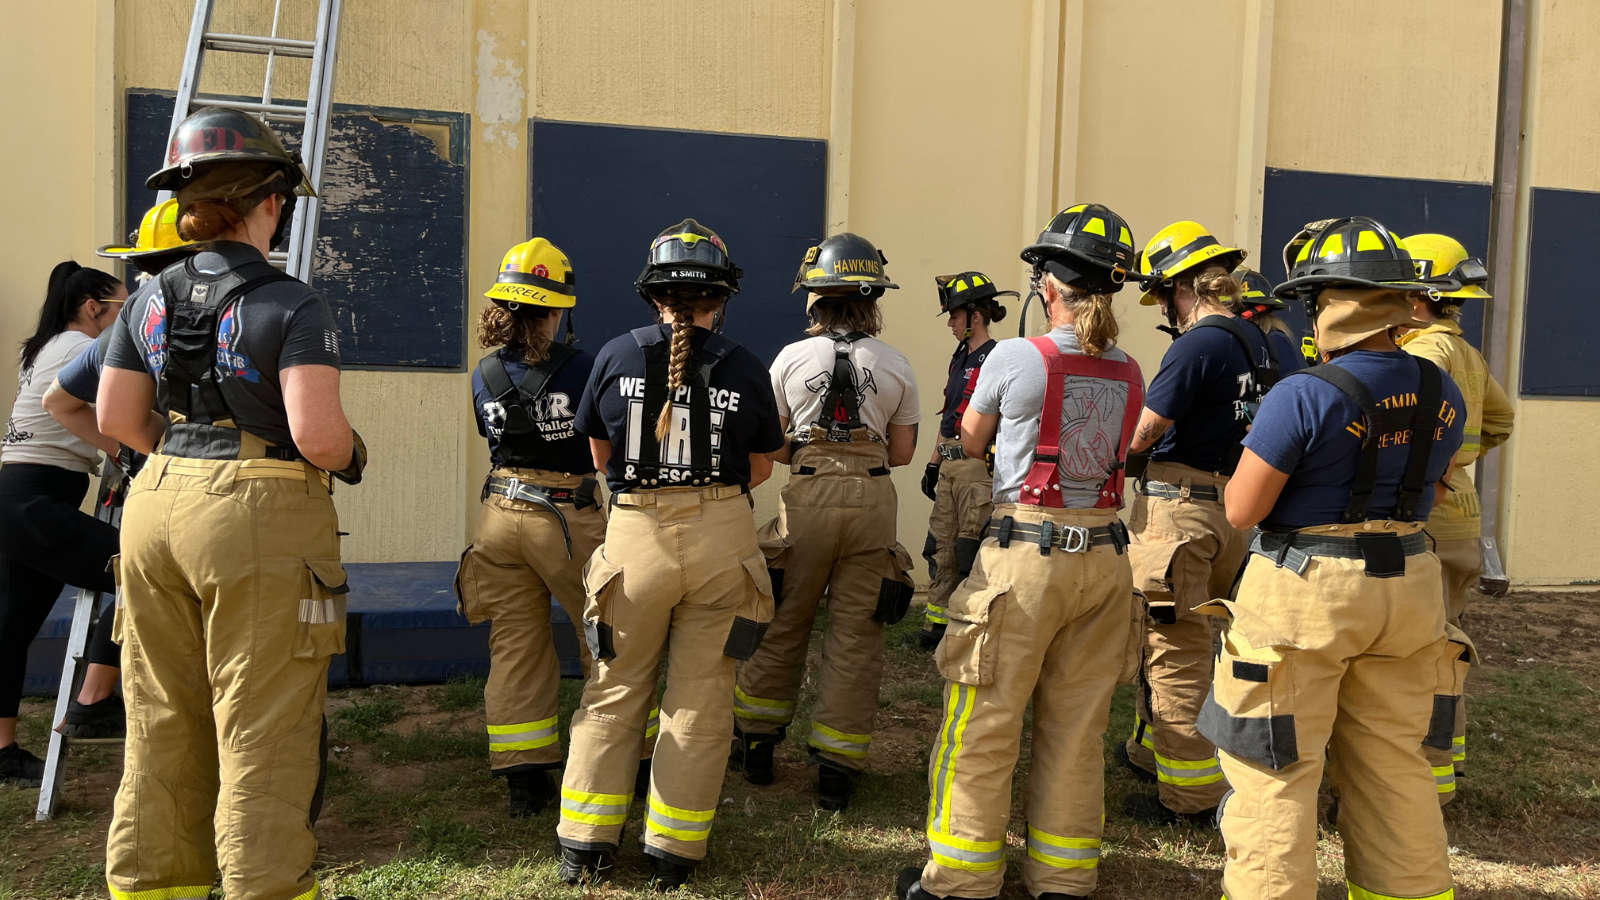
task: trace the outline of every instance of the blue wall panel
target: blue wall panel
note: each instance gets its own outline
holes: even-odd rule
[[[1530,241],[1520,391],[1523,395],[1600,397],[1600,339],[1589,324],[1593,317],[1595,302],[1592,284],[1595,264],[1594,247],[1600,236],[1600,193],[1544,188],[1532,190]]]
[[[596,350],[609,339],[653,320],[633,286],[655,235],[688,216],[718,232],[745,273],[741,292],[730,303],[725,333],[770,362],[782,346],[801,337],[807,323],[802,296],[789,293],[804,251],[825,236],[826,143],[822,141],[652,129],[536,120],[531,123],[531,233],[548,238],[567,253],[577,273],[578,299],[575,321],[583,346]]]
[[[1490,218],[1491,185],[1486,184],[1356,175],[1267,168],[1263,201],[1262,258],[1246,262],[1262,271],[1276,285],[1285,279],[1281,248],[1310,221],[1354,215],[1370,216],[1403,236],[1420,233],[1443,233],[1462,241],[1469,254],[1487,259]],[[1461,323],[1466,337],[1474,346],[1482,347],[1483,301],[1469,301],[1462,309]],[[1293,304],[1283,317],[1304,334],[1310,334],[1300,304]]]
[[[463,364],[465,313],[466,205],[465,114],[361,108],[337,105],[334,112],[325,161],[314,286],[325,292],[341,329],[341,349],[346,367],[413,367],[459,369]],[[134,229],[157,195],[144,187],[144,178],[161,166],[174,101],[171,95],[135,91],[128,93],[128,120],[125,221]],[[436,141],[395,120],[424,122],[450,137]],[[292,126],[281,131],[291,149],[298,145],[298,129]]]

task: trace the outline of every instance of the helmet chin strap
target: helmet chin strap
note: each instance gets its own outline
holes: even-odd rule
[[[566,332],[565,343],[570,346],[575,344],[577,340],[573,320],[574,309],[568,309],[566,312]]]
[[[287,194],[279,194],[283,198],[276,226],[269,245],[273,250],[277,250],[283,243],[289,226],[292,221],[297,198],[292,191]]]
[[[1158,330],[1167,333],[1172,341],[1176,341],[1184,332],[1178,327],[1176,294],[1174,290],[1174,296],[1165,304],[1167,324],[1157,326]]]

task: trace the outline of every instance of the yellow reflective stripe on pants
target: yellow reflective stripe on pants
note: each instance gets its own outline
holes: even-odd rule
[[[1213,784],[1222,781],[1224,777],[1217,757],[1213,756],[1206,760],[1190,761],[1169,759],[1156,752],[1157,776],[1160,782],[1181,786]]]
[[[809,745],[820,750],[831,752],[849,758],[864,759],[867,755],[871,740],[870,735],[848,734],[814,722],[809,740]]]
[[[702,841],[707,838],[711,829],[715,810],[696,811],[677,808],[665,804],[652,795],[648,799],[648,815],[646,825],[646,830],[685,841]]]
[[[1453,900],[1454,896],[1453,887],[1441,892],[1423,897],[1409,898],[1402,898],[1391,895],[1382,894],[1364,889],[1352,883],[1347,882],[1349,900]]]
[[[660,714],[659,707],[652,707],[647,722],[645,733],[646,740],[655,737],[659,732]]]
[[[948,625],[948,619],[945,607],[936,605],[930,602],[925,609],[925,621],[932,624],[939,625]]]
[[[1437,787],[1437,791],[1442,794],[1452,792],[1456,789],[1456,778],[1453,764],[1431,768]]]
[[[552,745],[558,741],[558,718],[553,716],[547,719],[534,722],[503,725],[487,725],[491,752],[507,752],[532,749]]]
[[[189,900],[194,897],[203,900],[211,895],[212,885],[182,886],[134,891],[122,891],[108,884],[108,889],[114,900]]]
[[[988,872],[999,868],[1003,863],[1003,841],[982,842],[965,840],[929,827],[927,834],[930,844],[932,858],[940,865],[977,872]]]
[[[735,685],[735,715],[739,718],[784,724],[789,723],[793,718],[796,702],[764,699],[750,696]]]
[[[1029,825],[1027,841],[1029,857],[1047,865],[1058,868],[1096,868],[1100,854],[1101,840],[1097,838],[1075,838],[1050,835]]]
[[[936,828],[948,829],[950,803],[955,767],[961,748],[963,736],[975,704],[975,688],[958,682],[950,682],[951,697],[946,704],[947,713],[940,730],[939,742],[935,749],[936,766],[933,776],[930,802],[929,833],[933,833]]]
[[[1136,716],[1134,736],[1138,744],[1154,752],[1154,745],[1150,727],[1140,718]]]
[[[632,794],[607,794],[576,791],[563,786],[561,792],[561,818],[591,825],[619,825],[626,821],[628,807],[632,799]]]
[[[1453,762],[1464,762],[1467,756],[1466,747],[1466,736],[1454,736],[1452,743],[1453,744],[1452,757]]]

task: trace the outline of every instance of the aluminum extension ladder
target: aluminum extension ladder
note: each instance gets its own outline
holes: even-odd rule
[[[181,122],[194,110],[211,105],[250,112],[272,123],[301,123],[301,153],[312,189],[320,193],[330,116],[342,0],[319,0],[315,39],[305,40],[278,36],[283,0],[274,0],[271,34],[259,36],[214,32],[211,27],[218,0],[196,0],[167,143],[171,143]],[[260,103],[200,93],[199,87],[207,51],[266,55],[267,61]],[[53,722],[61,726],[70,699],[75,695],[88,636],[99,614],[100,594],[84,589],[77,597]],[[289,233],[289,249],[270,253],[271,261],[284,267],[289,274],[307,283],[311,282],[319,209],[318,198],[302,197],[298,198]],[[69,748],[76,744],[123,744],[122,739],[73,739],[53,730],[35,819],[42,822],[52,817],[59,797]],[[273,98],[274,67],[278,56],[312,60],[306,105],[278,102]],[[115,461],[108,461],[96,516],[120,526],[122,474]],[[162,191],[157,202],[168,199],[172,192]]]
[[[69,748],[78,745],[123,745],[123,738],[72,738],[64,734],[64,720],[70,701],[79,690],[87,641],[100,615],[113,615],[112,611],[100,612],[103,594],[89,589],[79,589],[76,599],[53,718],[56,727],[51,733],[35,821],[46,821],[53,816],[60,795]],[[127,481],[117,461],[108,459],[105,463],[96,505],[96,518],[120,528]]]
[[[196,0],[168,141],[169,146],[184,118],[201,107],[214,106],[250,112],[271,123],[302,123],[301,153],[311,187],[320,194],[330,117],[342,0],[319,0],[315,40],[292,39],[278,36],[282,0],[274,0],[271,35],[259,36],[214,32],[211,25],[218,0]],[[207,51],[264,55],[268,58],[260,103],[200,93],[199,87]],[[287,273],[307,283],[311,281],[320,199],[300,196],[290,225],[288,250],[270,253],[271,262],[284,266]],[[274,101],[273,95],[274,64],[278,56],[311,59],[311,70],[306,105]],[[162,191],[158,200],[170,198],[170,192]]]

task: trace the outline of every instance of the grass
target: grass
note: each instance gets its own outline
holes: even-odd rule
[[[331,759],[318,865],[326,897],[348,894],[367,900],[643,899],[648,865],[639,848],[643,803],[634,805],[610,886],[588,892],[556,881],[555,811],[518,821],[505,817],[505,784],[487,772],[482,679],[424,687],[378,687],[334,692],[330,701]],[[1600,696],[1600,673],[1575,652],[1569,666],[1537,636],[1511,629],[1479,639],[1498,658],[1474,671],[1469,682],[1471,777],[1463,779],[1460,799],[1445,810],[1460,898],[1539,900],[1600,897]],[[941,712],[942,684],[925,652],[904,643],[921,625],[917,615],[886,631],[887,665],[872,756],[850,809],[836,814],[814,809],[815,770],[807,765],[805,743],[815,684],[804,687],[795,726],[778,752],[778,783],[757,789],[733,773],[726,778],[708,856],[685,896],[722,900],[881,900],[890,896],[895,871],[925,859],[926,755]],[[0,900],[103,897],[103,844],[121,753],[75,756],[60,815],[52,823],[32,823],[35,792],[0,787]],[[1106,754],[1107,827],[1098,898],[1215,900],[1224,849],[1216,831],[1191,827],[1149,828],[1121,816],[1122,798],[1141,789]],[[1027,740],[1017,770],[1005,900],[1021,900],[1020,792],[1029,772]],[[1343,897],[1341,844],[1325,831],[1319,850],[1323,900]],[[1131,690],[1123,687],[1114,698],[1106,748],[1132,730]],[[23,740],[36,746],[43,738],[47,708],[31,701],[24,707]],[[561,684],[560,715],[564,732],[580,697],[580,682]],[[1518,663],[1521,647],[1539,647],[1539,663]],[[1527,619],[1514,599],[1494,603]],[[1567,600],[1585,616],[1590,598]]]

